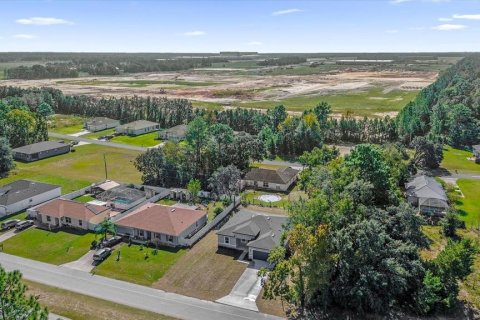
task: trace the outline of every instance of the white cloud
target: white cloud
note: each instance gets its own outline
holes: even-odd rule
[[[252,42],[248,42],[247,45],[252,46],[258,46],[263,44],[262,42],[258,41],[250,41]]]
[[[448,22],[453,20],[453,18],[439,18],[438,20],[442,22]]]
[[[385,33],[389,33],[392,34],[397,33],[400,31],[397,29],[388,29],[390,30],[385,30]]]
[[[184,36],[194,37],[195,36],[201,36],[206,35],[206,32],[197,30],[195,31],[191,31],[183,33]]]
[[[475,20],[480,20],[480,14],[466,14],[462,15],[458,14],[454,14],[453,17],[455,19]]]
[[[272,16],[276,16],[289,14],[294,13],[302,12],[303,10],[297,8],[293,8],[291,9],[281,10],[272,12]]]
[[[36,38],[36,36],[31,34],[15,34],[14,36],[13,34],[13,38],[20,39],[25,39],[27,40]]]
[[[460,30],[467,28],[467,26],[458,24],[442,24],[432,28],[432,29],[441,31],[445,31]]]
[[[63,19],[62,19],[50,17],[30,17],[32,18],[28,18],[20,19],[16,20],[16,23],[26,25],[35,25],[42,26],[53,25],[68,24],[72,24],[74,23]]]

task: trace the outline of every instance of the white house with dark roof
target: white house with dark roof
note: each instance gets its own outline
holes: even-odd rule
[[[120,121],[119,120],[111,119],[107,117],[95,117],[90,119],[89,119],[85,122],[84,126],[86,130],[88,130],[92,132],[95,132],[104,130],[114,128],[120,125]]]
[[[27,180],[19,180],[0,187],[0,217],[19,212],[39,204],[61,196],[61,188],[60,186],[43,183]]]
[[[480,145],[474,145],[475,146],[472,146],[473,152],[474,158],[475,156],[475,161],[476,163],[480,163]]]
[[[36,143],[13,149],[12,150],[13,155],[15,160],[18,160],[26,162],[31,162],[50,157],[70,152],[71,146],[70,144],[60,140],[58,141],[47,141]]]
[[[115,133],[123,134],[131,136],[135,136],[152,132],[157,131],[159,130],[160,126],[158,123],[153,122],[145,120],[138,120],[122,125],[118,126],[115,131],[117,132]]]
[[[281,244],[281,236],[283,231],[283,227],[288,221],[287,217],[261,214],[246,210],[242,210],[233,215],[221,229],[217,231],[218,242],[217,246],[242,251],[247,250],[249,259],[254,260],[262,260],[266,261],[271,250]]]
[[[182,124],[166,129],[161,129],[158,134],[158,138],[162,140],[168,140],[178,142],[183,140],[186,138],[187,126],[188,125]]]
[[[242,188],[249,188],[269,190],[276,191],[286,191],[290,189],[292,185],[296,182],[299,171],[290,167],[275,169],[255,168],[251,168],[249,172],[245,175],[241,182],[242,184]]]
[[[420,212],[430,215],[444,215],[449,206],[448,203],[448,198],[441,184],[432,177],[421,175],[412,179],[410,182],[406,183],[406,193],[407,201],[413,206],[419,209]]]

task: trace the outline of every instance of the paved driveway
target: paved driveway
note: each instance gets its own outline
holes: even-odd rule
[[[90,272],[94,268],[93,257],[95,250],[91,250],[88,252],[83,256],[78,259],[78,260],[61,265],[61,266],[66,267],[72,269],[88,272]]]
[[[262,278],[257,275],[261,267],[266,265],[261,262],[251,262],[239,279],[233,288],[230,294],[217,300],[217,302],[237,307],[254,311],[259,311],[256,304],[256,300],[262,288],[261,283]]]
[[[17,234],[16,229],[12,228],[14,229],[12,229],[1,234],[0,235],[0,242],[3,242],[11,238]]]

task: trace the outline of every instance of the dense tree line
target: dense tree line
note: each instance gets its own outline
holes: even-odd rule
[[[309,194],[309,199],[293,202],[289,214],[290,218],[284,237],[288,244],[274,249],[269,256],[269,261],[275,265],[264,286],[266,298],[280,298],[291,307],[292,316],[296,315],[314,318],[336,318],[335,310],[348,311],[363,318],[368,314],[380,314],[391,318],[396,312],[422,315],[450,310],[457,305],[458,281],[464,279],[471,271],[477,250],[470,240],[451,239],[434,260],[423,260],[419,254],[420,250],[427,247],[428,243],[420,228],[423,222],[414,208],[404,202],[400,188],[408,174],[408,161],[404,158],[404,150],[398,145],[379,146],[367,144],[359,144],[344,159],[336,157],[338,152],[325,147],[319,148],[301,158],[307,168],[302,174],[301,187]]]
[[[43,79],[66,78],[74,78],[80,76],[76,68],[70,64],[60,63],[49,63],[44,66],[38,64],[31,66],[21,66],[10,68],[5,70],[5,77],[8,79],[25,79],[29,80],[36,79]]]
[[[480,142],[480,97],[478,93],[480,89],[480,55],[471,55],[445,71],[435,82],[421,91],[414,101],[410,102],[400,113],[397,117],[398,131],[402,140],[408,144],[417,136],[427,136],[431,141],[449,144],[456,147],[467,147]]]
[[[257,65],[262,66],[279,66],[290,65],[304,63],[308,60],[304,57],[294,56],[286,56],[288,57],[272,58],[257,62]]]

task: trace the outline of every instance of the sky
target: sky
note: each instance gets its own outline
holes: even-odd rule
[[[377,0],[373,1],[333,0],[288,1],[260,0],[217,0],[213,1],[191,0],[161,1],[68,1],[64,0],[18,1],[3,0],[0,4],[0,51],[125,52],[214,52],[235,50],[240,51],[277,52],[427,52],[480,51],[480,0]]]

